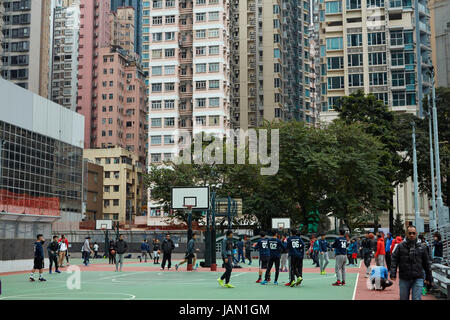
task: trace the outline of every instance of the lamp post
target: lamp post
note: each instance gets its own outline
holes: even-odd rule
[[[417,161],[416,143],[415,134],[415,123],[411,121],[412,130],[412,134],[413,154],[413,169],[414,191],[414,196],[415,218],[415,225],[417,229],[418,232],[420,233],[424,231],[422,227],[420,216],[419,206],[418,191],[418,182]]]
[[[431,108],[431,104],[430,102],[431,98],[428,94],[428,106],[429,106],[427,115],[429,119],[429,130],[430,152],[430,168],[431,174],[432,202],[432,210],[429,214],[429,219],[430,229],[436,229],[437,226],[436,221],[436,211],[435,190],[435,186],[434,163],[433,154],[434,156],[433,149],[433,138],[432,121]]]

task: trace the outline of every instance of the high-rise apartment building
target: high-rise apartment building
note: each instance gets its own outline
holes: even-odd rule
[[[416,9],[413,0],[347,0],[345,1],[325,1],[320,4],[320,51],[322,75],[321,89],[322,103],[321,121],[327,122],[335,117],[334,106],[339,98],[359,90],[373,94],[388,105],[391,110],[421,114],[420,97],[427,93],[431,84],[429,76],[425,71],[430,65],[430,28],[428,22],[427,0],[420,0]]]
[[[0,75],[2,75],[3,59],[3,25],[4,23],[3,18],[5,9],[3,5],[0,4]]]
[[[49,37],[50,31],[50,1],[40,1],[22,0],[18,1],[8,0],[3,0],[0,4],[3,8],[2,47],[3,51],[1,58],[3,64],[1,75],[3,78],[11,81],[18,85],[44,97],[48,96],[49,67],[50,41]]]
[[[93,100],[98,97],[97,89],[98,85],[97,78],[99,74],[99,48],[108,46],[110,41],[109,13],[110,11],[109,0],[80,0],[80,32],[78,68],[78,85],[77,112],[83,114],[85,118],[85,148],[94,147],[98,133],[97,126],[97,115],[99,106]]]
[[[433,65],[435,68],[436,78],[436,85],[439,87],[450,87],[450,0],[429,0],[431,35],[432,57]]]
[[[244,129],[261,125],[264,120],[271,121],[275,119],[286,120],[294,119],[311,121],[310,115],[304,112],[311,108],[309,81],[310,66],[309,61],[309,41],[308,36],[310,20],[310,6],[309,1],[273,1],[261,0],[237,1],[233,0],[231,4],[230,31],[231,35],[232,91],[232,114],[233,126]]]
[[[188,0],[184,1],[164,0],[151,1],[150,17],[151,23],[149,45],[149,91],[149,143],[150,163],[159,163],[164,160],[170,160],[178,151],[175,139],[181,130],[187,130],[195,134],[201,130],[207,133],[224,133],[230,126],[230,103],[229,99],[230,89],[229,6],[228,0]]]
[[[115,46],[119,46],[128,51],[129,55],[135,56],[135,11],[133,7],[119,7],[115,12],[111,12],[110,16],[111,34],[111,45]]]
[[[134,51],[123,49],[133,47],[129,44],[134,41],[134,35],[131,31],[134,27],[134,20],[130,19],[133,8],[119,9],[118,13],[110,13],[108,1],[98,1],[94,3],[82,0],[81,11],[80,52],[78,86],[78,111],[86,117],[85,148],[108,148],[119,146],[127,149],[137,154],[142,164],[146,163],[146,144],[147,138],[146,125],[147,101],[144,74]],[[117,28],[111,28],[111,23],[115,24]]]
[[[78,49],[80,21],[80,0],[57,0],[55,7],[53,9],[53,17],[52,54],[50,74],[50,85],[49,96],[51,100],[65,107],[75,111],[77,106],[78,76]]]
[[[135,216],[141,214],[143,187],[143,166],[140,162],[136,154],[120,147],[99,149],[84,149],[83,157],[99,165],[103,166],[103,209],[102,211],[103,219],[110,219],[121,222],[126,223],[133,221]]]
[[[111,0],[111,11],[116,12],[119,7],[132,7],[134,10],[134,19],[135,33],[134,38],[135,52],[140,56],[142,56],[142,34],[143,28],[142,30],[143,25],[142,6],[143,0]]]

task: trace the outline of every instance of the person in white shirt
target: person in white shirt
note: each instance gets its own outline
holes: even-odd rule
[[[94,257],[93,257],[94,259],[99,257],[98,255],[99,245],[95,242],[93,246],[94,253]]]
[[[68,241],[65,237],[65,235],[61,235],[61,237],[58,241],[59,245],[59,264],[60,268],[64,267],[64,259],[67,253],[68,249]]]

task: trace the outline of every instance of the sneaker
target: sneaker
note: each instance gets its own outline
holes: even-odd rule
[[[229,283],[224,285],[226,288],[236,288],[234,286]]]
[[[294,281],[293,282],[289,282],[285,283],[285,286],[291,286],[292,283],[296,283]]]
[[[296,286],[298,286],[302,283],[303,279],[302,277],[298,277],[296,282],[295,283]]]
[[[259,279],[255,282],[257,283],[261,283],[262,281],[262,279]]]
[[[39,278],[39,281],[42,282],[47,281],[47,280],[43,278]]]
[[[62,273],[58,270],[54,271],[57,273]]]
[[[33,277],[29,277],[29,279],[31,282],[35,282],[35,279]]]
[[[345,285],[347,283],[344,281],[342,281],[341,285]]]
[[[261,282],[261,285],[267,285],[268,283],[269,282],[265,280]]]
[[[274,281],[274,285],[278,285],[278,281]]]
[[[175,266],[176,271],[177,270],[178,272],[178,267],[179,267],[177,263]]]
[[[49,274],[52,274],[52,272],[53,271],[49,270]]]
[[[270,282],[271,280],[271,278],[270,278],[266,281]]]
[[[222,279],[218,278],[217,281],[221,287],[224,287],[224,283]]]
[[[294,280],[290,283],[290,287],[295,287],[296,285],[296,281]]]
[[[170,272],[171,268],[172,267],[168,267],[167,271],[168,269]]]
[[[165,269],[161,267],[160,270],[164,270]]]
[[[336,281],[336,282],[331,285],[333,286],[340,286],[343,284],[339,281]]]

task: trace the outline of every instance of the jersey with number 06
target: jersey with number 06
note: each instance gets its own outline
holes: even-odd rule
[[[266,238],[262,238],[260,239],[259,239],[256,245],[256,249],[259,251],[259,255],[262,256],[270,256],[269,241],[270,240]]]
[[[336,238],[332,246],[335,250],[335,254],[338,255],[346,255],[347,253],[347,240],[343,237],[340,237]]]
[[[289,251],[289,256],[295,256],[293,257],[303,258],[304,254],[304,248],[305,246],[303,240],[298,236],[292,236],[287,239],[287,248]]]

